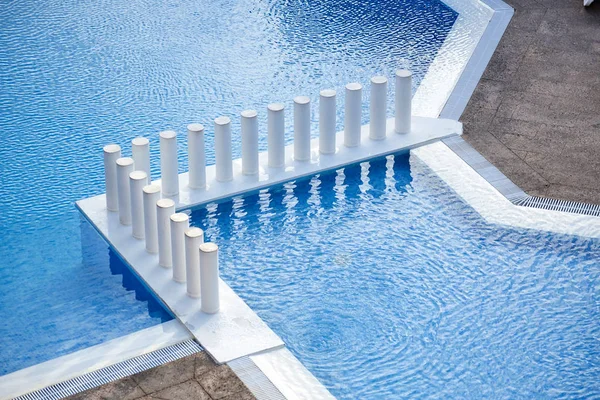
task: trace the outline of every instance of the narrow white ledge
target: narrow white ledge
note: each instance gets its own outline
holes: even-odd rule
[[[65,381],[138,356],[172,345],[182,342],[191,338],[191,334],[175,319],[125,336],[32,366],[0,377],[0,400],[9,399],[44,388],[50,385]]]
[[[489,223],[513,227],[593,238],[600,238],[600,217],[591,216],[559,211],[517,206],[511,202],[442,142],[439,142],[413,150],[412,154],[416,156],[421,160],[452,188],[456,193]]]
[[[254,363],[280,392],[287,400],[334,400],[335,398],[289,350],[285,348],[275,350],[251,356],[249,357]]]
[[[218,314],[208,315],[200,312],[200,299],[192,299],[187,296],[185,284],[176,283],[171,279],[172,271],[159,266],[157,255],[145,252],[144,240],[136,240],[131,235],[131,227],[119,224],[117,213],[106,211],[104,194],[77,202],[78,207],[110,244],[164,302],[216,361],[224,363],[233,359],[284,346],[283,342],[229,287],[224,281],[220,280],[221,308]],[[413,131],[408,134],[395,134],[394,129],[394,119],[387,120],[387,138],[379,141],[369,140],[368,125],[362,127],[360,147],[348,148],[343,146],[343,132],[337,132],[338,147],[335,154],[321,156],[318,152],[318,139],[311,140],[312,156],[310,161],[293,161],[293,144],[286,147],[286,167],[272,169],[267,167],[267,152],[259,154],[260,172],[253,176],[241,175],[241,159],[234,160],[234,181],[222,183],[215,180],[215,165],[207,166],[207,187],[203,189],[189,189],[187,172],[179,175],[180,195],[171,198],[175,200],[177,209],[188,208],[314,174],[381,156],[407,150],[449,136],[462,133],[462,124],[456,121],[421,117],[413,117],[412,123]]]

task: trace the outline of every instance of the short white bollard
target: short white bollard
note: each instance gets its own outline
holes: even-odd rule
[[[204,233],[202,229],[196,227],[192,227],[185,231],[185,246],[186,268],[187,295],[193,298],[199,298],[201,294],[200,267],[200,260],[199,247],[204,241]]]
[[[333,154],[336,150],[336,91],[331,89],[327,89],[320,92],[319,109],[319,151],[323,154]]]
[[[284,104],[279,103],[268,104],[268,166],[272,168],[282,168],[285,164],[285,127]]]
[[[173,280],[180,283],[184,283],[186,280],[186,268],[185,245],[185,231],[189,229],[189,216],[184,213],[175,213],[170,216],[171,234],[172,263],[173,267],[172,276]]]
[[[171,268],[172,266],[171,231],[170,224],[170,216],[175,213],[175,204],[173,200],[169,199],[161,199],[156,202],[157,214],[158,252],[159,254],[159,265],[166,268]]]
[[[130,195],[131,205],[132,227],[132,236],[137,239],[144,239],[145,234],[144,221],[143,189],[147,183],[147,174],[143,171],[134,171],[129,174],[130,182]]]
[[[232,181],[233,177],[232,150],[231,135],[231,123],[230,118],[224,116],[214,119],[214,133],[216,180],[222,182]]]
[[[376,76],[371,79],[371,89],[370,110],[369,137],[373,140],[381,140],[386,138],[386,124],[387,102],[387,78],[383,76]]]
[[[104,159],[106,198],[106,206],[108,211],[118,211],[118,192],[117,167],[116,163],[117,159],[121,158],[121,147],[116,144],[110,144],[103,147]]]
[[[344,127],[344,145],[347,147],[355,147],[359,145],[361,140],[361,127],[362,105],[362,85],[359,83],[348,83],[345,88],[345,104]]]
[[[177,142],[177,134],[173,131],[164,131],[160,133],[160,154],[161,176],[161,184],[163,196],[176,196],[179,192],[178,169]]]
[[[157,202],[160,198],[160,186],[156,185],[146,185],[143,189],[144,226],[145,238],[145,247],[147,252],[152,253],[158,253],[158,238],[157,215]]]
[[[200,189],[206,187],[206,165],[205,152],[204,125],[195,123],[187,125],[188,151],[188,163],[189,167],[188,180],[188,186],[193,189]]]
[[[132,140],[132,157],[134,161],[134,170],[139,171],[144,171],[147,175],[147,184],[151,184],[150,160],[149,139],[142,137],[137,137]]]
[[[396,70],[395,87],[395,132],[403,134],[406,133],[410,133],[411,129],[412,87],[412,73],[407,70]]]
[[[310,112],[310,98],[306,96],[298,96],[294,98],[294,117],[294,160],[299,161],[306,161],[311,159],[311,138],[310,125],[311,121]]]
[[[241,130],[242,152],[242,173],[245,175],[256,175],[259,171],[258,144],[258,125],[257,112],[254,110],[245,110],[241,112]]]
[[[119,220],[122,225],[131,225],[131,208],[130,191],[129,174],[133,172],[134,162],[132,158],[127,157],[117,159],[116,164],[117,168],[118,196]]]
[[[205,313],[212,314],[217,313],[220,307],[219,296],[219,272],[218,249],[217,245],[209,242],[201,244],[199,248],[201,279],[201,311]]]

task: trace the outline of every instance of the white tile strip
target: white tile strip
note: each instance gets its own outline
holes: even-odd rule
[[[494,13],[493,10],[479,1],[449,0],[442,0],[447,6],[459,13],[458,17],[435,58],[429,67],[427,73],[421,82],[413,98],[413,115],[432,117],[439,116],[468,63],[471,56],[477,47]],[[468,45],[464,46],[467,39]]]
[[[176,319],[113,340],[23,369],[0,377],[0,399],[5,400],[38,390],[55,383],[62,382],[153,351],[182,342],[191,338],[191,334]]]
[[[480,175],[467,164],[446,145],[440,141],[426,146],[415,149],[411,152],[424,162],[454,190],[457,194],[483,217],[488,223],[527,229],[531,229],[592,238],[600,238],[600,217],[550,210],[517,206],[505,197]]]
[[[254,363],[266,376],[269,380],[287,400],[326,400],[335,398],[306,368],[289,350],[285,348],[275,350],[251,356],[249,357]]]
[[[77,202],[81,211],[111,245],[150,287],[172,311],[216,361],[223,363],[248,355],[283,346],[283,342],[229,287],[226,283],[220,280],[221,310],[218,314],[208,315],[200,311],[201,300],[187,297],[185,284],[177,283],[171,279],[171,270],[158,266],[158,256],[145,251],[144,242],[131,237],[131,227],[119,224],[117,213],[107,211],[104,194]],[[268,157],[266,152],[260,154],[260,174],[253,176],[241,175],[241,159],[234,160],[234,179],[230,182],[216,182],[215,177],[215,165],[207,167],[207,189],[189,189],[188,184],[188,173],[179,175],[180,194],[174,197],[178,209],[191,207],[317,173],[404,150],[455,134],[462,134],[462,125],[458,122],[449,120],[415,117],[412,121],[413,131],[408,134],[394,134],[394,119],[387,120],[387,139],[377,141],[370,140],[368,125],[362,127],[360,146],[352,148],[339,145],[336,154],[320,155],[318,151],[318,139],[311,141],[312,157],[310,161],[297,162],[293,160],[293,145],[286,146],[286,167],[275,169],[267,167]],[[343,143],[343,132],[337,132],[337,142]]]

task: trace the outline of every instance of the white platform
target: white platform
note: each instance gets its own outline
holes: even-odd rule
[[[81,211],[115,249],[172,311],[216,361],[224,363],[237,358],[281,347],[285,344],[229,287],[224,281],[220,281],[222,311],[212,316],[200,312],[200,299],[192,299],[187,296],[185,284],[176,283],[171,278],[172,271],[158,266],[158,256],[145,252],[144,241],[134,239],[131,235],[131,227],[119,224],[117,213],[106,211],[104,194],[76,202]],[[215,165],[207,167],[207,188],[196,190],[187,187],[187,173],[179,175],[180,195],[173,197],[179,210],[267,187],[280,183],[373,158],[410,149],[449,136],[462,133],[462,124],[456,121],[418,117],[413,117],[413,131],[409,134],[396,134],[393,129],[394,119],[387,120],[388,136],[385,140],[373,141],[368,138],[368,126],[363,126],[361,146],[349,149],[340,144],[335,154],[323,156],[317,152],[318,139],[312,140],[312,160],[303,162],[296,162],[292,159],[293,146],[286,146],[286,167],[277,169],[267,168],[267,152],[260,154],[260,173],[254,177],[241,175],[241,159],[234,161],[234,180],[226,183],[215,182]],[[343,132],[339,132],[337,138],[339,144],[343,143]]]
[[[0,377],[0,399],[3,400],[15,397],[98,370],[105,367],[172,345],[182,342],[191,338],[191,334],[175,319],[122,337],[29,367]]]

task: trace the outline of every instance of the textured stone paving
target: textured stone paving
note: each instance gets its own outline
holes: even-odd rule
[[[515,8],[515,14],[461,119],[464,124],[464,139],[528,194],[554,198],[600,204],[600,1],[596,1],[591,7],[583,8],[581,0],[504,0]]]
[[[146,400],[156,399],[171,400],[250,400],[255,398],[227,365],[216,365],[205,352],[201,352],[131,376],[70,397],[69,400],[131,400],[135,399]]]
[[[515,15],[461,119],[464,123],[464,138],[509,178],[529,194],[578,201],[585,201],[600,204],[600,0],[585,10],[581,0],[507,0],[515,9]],[[244,400],[255,398],[227,366],[218,366],[203,352],[82,393],[68,399],[166,399],[201,399]]]

